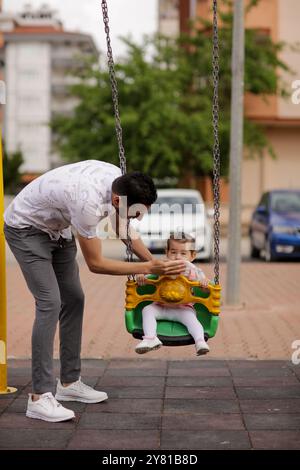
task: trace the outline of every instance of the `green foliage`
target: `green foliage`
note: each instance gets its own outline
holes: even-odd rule
[[[17,151],[13,153],[9,154],[6,151],[4,146],[3,157],[3,164],[4,186],[4,192],[7,194],[16,194],[19,188],[20,182],[21,177],[20,168],[24,161],[21,151]]]
[[[136,169],[146,172],[157,178],[182,176],[186,172],[192,172],[196,175],[212,174],[212,147],[213,143],[212,120],[212,72],[211,57],[212,53],[211,24],[200,20],[190,35],[183,35],[177,40],[162,37],[146,38],[142,46],[138,46],[128,39],[124,39],[127,45],[127,57],[116,65],[116,71],[119,91],[120,111],[129,170]],[[71,92],[80,101],[72,117],[59,116],[53,120],[52,127],[56,135],[56,143],[63,157],[70,161],[75,161],[93,158],[118,163],[118,152],[116,142],[109,77],[106,71],[89,62],[81,74],[81,83],[72,87]],[[267,36],[254,30],[246,30],[245,91],[264,96],[284,93],[284,87],[279,78],[279,72],[289,68],[278,58],[284,44],[276,44]],[[230,137],[231,54],[232,30],[232,12],[221,14],[222,27],[220,31],[220,138],[222,162],[221,173],[227,175]],[[245,118],[245,144],[251,156],[260,155],[265,148],[273,155],[273,151],[265,136],[263,128]],[[251,0],[248,8],[256,4],[258,0]]]

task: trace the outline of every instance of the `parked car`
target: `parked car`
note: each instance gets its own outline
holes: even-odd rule
[[[252,216],[249,232],[251,244],[251,256],[256,257],[263,256],[266,261],[272,261],[277,259],[290,258],[296,258],[300,259],[300,190],[275,190],[264,193]]]
[[[197,259],[202,259],[209,260],[212,255],[213,248],[212,229],[212,225],[203,201],[201,194],[197,190],[181,189],[162,189],[158,191],[158,199],[151,207],[150,211],[143,217],[141,221],[136,220],[132,221],[134,228],[139,232],[142,239],[145,244],[152,253],[161,253],[165,252],[166,242],[172,232],[178,233],[183,232],[193,236],[196,241]]]

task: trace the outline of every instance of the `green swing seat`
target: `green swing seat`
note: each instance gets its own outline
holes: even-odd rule
[[[167,320],[157,320],[157,336],[164,345],[171,346],[189,345],[195,342],[184,325],[178,322]],[[199,303],[193,303],[199,322],[203,325],[205,340],[207,340],[215,335],[217,330],[219,319],[219,315],[212,314],[207,307],[200,303],[202,298],[204,299],[209,297],[209,293],[204,291],[199,287],[193,287],[193,294],[199,298]],[[135,338],[140,339],[143,337],[142,318],[142,310],[144,307],[152,302],[148,300],[140,302],[134,309],[125,309],[125,321],[127,331]],[[140,295],[153,294],[156,286],[150,285],[137,286],[137,293]],[[156,276],[151,276],[152,279],[156,279]]]

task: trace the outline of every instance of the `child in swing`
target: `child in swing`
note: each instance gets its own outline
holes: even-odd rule
[[[140,355],[159,348],[163,345],[156,334],[157,322],[155,321],[164,319],[176,321],[184,324],[195,342],[196,354],[200,356],[209,352],[209,347],[204,338],[204,330],[197,318],[193,304],[171,305],[154,302],[143,308],[142,312],[144,337],[142,341],[136,346],[135,351]],[[167,242],[166,255],[169,260],[186,260],[186,271],[182,274],[192,281],[198,280],[202,288],[207,288],[210,281],[206,277],[202,270],[191,262],[196,258],[195,244],[195,240],[191,237],[185,234],[181,234],[181,238],[176,238],[172,234]],[[147,283],[147,276],[140,274],[136,276],[138,285],[143,285]]]

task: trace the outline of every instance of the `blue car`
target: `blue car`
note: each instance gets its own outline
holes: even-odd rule
[[[300,190],[273,190],[263,194],[261,199],[253,214],[249,230],[249,234],[251,243],[251,256],[254,258],[262,255],[266,261],[272,261],[287,258],[296,258],[300,259]]]

